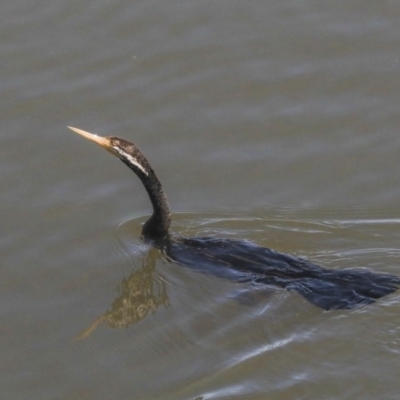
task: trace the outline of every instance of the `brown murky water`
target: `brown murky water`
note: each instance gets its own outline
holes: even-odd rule
[[[6,0],[2,6],[0,29],[2,39],[0,78],[2,220],[0,305],[2,350],[0,388],[5,399],[350,399],[397,399],[399,394],[400,292],[359,310],[323,312],[293,293],[271,288],[253,293],[245,286],[208,276],[164,261],[158,253],[139,241],[140,226],[150,212],[148,199],[138,179],[119,161],[65,129],[68,124],[105,135],[119,135],[136,142],[151,161],[166,189],[174,214],[174,231],[183,234],[244,238],[280,251],[299,255],[331,268],[364,267],[400,275],[399,75],[400,12],[396,2],[322,4],[312,1],[264,2],[211,1],[80,2]]]

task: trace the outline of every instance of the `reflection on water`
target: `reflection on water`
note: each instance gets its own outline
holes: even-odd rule
[[[140,265],[120,283],[117,297],[109,309],[93,321],[78,338],[85,339],[103,324],[111,328],[128,327],[155,313],[161,306],[173,305],[168,313],[158,313],[161,323],[154,329],[156,322],[152,319],[136,326],[132,335],[127,335],[127,341],[118,342],[121,348],[119,364],[126,373],[126,378],[142,384],[138,398],[180,399],[209,398],[299,398],[298,392],[306,394],[316,388],[316,398],[324,398],[328,378],[335,377],[329,384],[332,392],[341,393],[343,381],[349,388],[357,375],[356,368],[364,372],[363,367],[377,376],[390,360],[398,355],[398,324],[395,317],[398,306],[398,295],[360,313],[344,312],[324,313],[296,298],[295,294],[285,297],[285,301],[268,300],[272,307],[266,308],[264,300],[249,307],[241,307],[227,297],[234,286],[224,284],[225,280],[209,278],[203,280],[204,274],[190,275],[191,270],[178,267],[162,268],[167,281],[159,280],[156,269],[161,254],[156,250],[134,251],[140,244],[137,239],[138,228],[142,221],[141,217],[127,221],[118,228],[118,240],[128,253],[133,252]],[[265,216],[248,213],[220,215],[219,219],[210,214],[176,214],[174,230],[187,236],[213,231],[216,236],[225,236],[227,231],[234,237],[248,237],[258,228],[263,234],[253,236],[255,242],[262,244],[271,226],[276,247],[281,249],[283,243],[294,253],[307,246],[318,249],[312,258],[336,267],[366,266],[381,271],[397,271],[399,253],[392,253],[393,260],[387,259],[388,231],[393,224],[381,223],[386,213],[368,217],[365,213],[336,213],[345,219],[346,227],[336,218],[320,219],[328,213],[314,210],[296,211],[295,217],[291,211],[275,210],[275,213],[264,211]],[[120,341],[114,330],[107,335],[93,335],[89,340],[82,342],[82,347],[103,344],[102,340]],[[158,388],[153,388],[154,377],[164,379]],[[367,382],[361,378],[357,388],[362,393]],[[362,214],[366,224],[350,223],[358,220]],[[114,349],[110,361],[110,372],[114,367]],[[385,370],[385,376],[396,373],[390,367]],[[116,372],[111,383],[118,382],[119,376]],[[102,352],[95,361],[101,363]]]
[[[149,399],[178,400],[199,398],[272,399],[399,399],[398,367],[400,350],[399,293],[359,313],[324,313],[295,294],[279,293],[246,308],[229,299],[235,284],[170,265],[161,267],[172,306],[166,311],[160,305],[163,283],[157,281],[157,271],[149,267],[135,233],[131,233],[128,258],[113,247],[115,228],[124,219],[150,212],[146,193],[117,160],[102,159],[96,149],[79,143],[64,127],[71,122],[102,134],[114,134],[136,140],[156,166],[174,209],[174,232],[181,235],[247,238],[260,245],[304,257],[331,268],[363,267],[400,276],[399,169],[399,50],[400,28],[397,2],[335,2],[295,1],[211,2],[151,1],[84,2],[2,1],[1,21],[2,143],[1,167],[3,224],[1,276],[2,366],[0,384],[3,399]],[[69,339],[95,320],[86,335],[98,328],[87,340],[71,343]],[[138,322],[129,330],[103,329]],[[92,312],[111,291],[109,302]],[[121,275],[119,269],[127,262],[130,269]],[[196,214],[178,215],[188,209]],[[125,277],[118,291],[113,289]],[[233,209],[237,215],[223,214]]]
[[[174,240],[170,244],[171,249],[163,249],[163,258],[206,275],[211,275],[247,285],[249,289],[255,291],[261,288],[274,286],[294,289],[315,305],[328,309],[319,303],[327,301],[343,305],[331,308],[350,308],[371,303],[377,299],[395,291],[399,282],[397,275],[383,274],[373,270],[367,271],[363,269],[335,268],[324,269],[310,263],[304,259],[296,259],[291,256],[274,252],[246,241],[218,239],[210,237]],[[150,313],[154,314],[161,305],[166,307],[170,306],[167,290],[167,282],[159,277],[155,270],[157,262],[160,258],[160,250],[146,247],[147,254],[140,256],[141,266],[121,281],[118,287],[119,294],[112,304],[110,309],[95,319],[76,339],[86,339],[99,325],[104,324],[111,328],[126,328],[142,320]],[[352,225],[352,219],[347,219],[343,222],[330,220],[314,221],[303,219],[302,225],[296,220],[297,230],[288,228],[291,224],[290,211],[285,211],[286,219],[283,225],[286,229],[280,233],[287,239],[290,232],[302,231],[319,235],[335,231],[338,225]],[[135,242],[143,217],[125,221],[119,228],[119,240],[123,246],[129,249],[128,253],[136,252],[140,242]],[[241,218],[235,214],[225,213],[224,223],[245,222],[249,226],[253,223],[261,224],[262,218],[249,215]],[[301,271],[306,274],[306,282],[302,282],[303,277],[297,274],[284,276],[282,268],[284,259],[294,264],[294,269],[308,267]],[[201,233],[210,231],[216,220],[212,214],[208,214],[198,223],[200,228],[194,229]],[[192,219],[192,214],[176,214],[177,222],[174,226],[179,230],[188,226],[187,219]],[[383,218],[371,219],[363,220],[355,219],[354,227],[364,223],[362,230],[364,234],[369,225],[382,223]],[[348,302],[347,296],[356,296],[358,288],[369,291],[359,302]],[[223,257],[228,257],[229,261],[238,261],[240,266],[245,265],[245,269],[241,270],[227,262]],[[270,229],[279,225],[275,218],[266,222]],[[213,227],[214,233],[223,236],[225,229]],[[351,249],[349,256],[353,262],[358,251]],[[345,250],[340,251],[341,264],[347,254]],[[362,249],[361,254],[367,254],[372,251]],[[223,220],[218,220],[218,225],[223,226]],[[387,256],[389,249],[385,248],[384,252]],[[310,212],[305,211],[305,215],[311,216]],[[377,249],[373,249],[374,254],[378,254]],[[216,265],[225,267],[216,269]],[[238,235],[247,236],[237,231]],[[281,223],[285,219],[281,215]],[[176,254],[171,253],[173,247]],[[274,266],[278,271],[271,270]],[[286,280],[289,285],[283,284]],[[232,227],[229,232],[234,232]],[[280,236],[276,231],[275,236]],[[275,282],[276,277],[280,282]],[[308,289],[303,293],[304,288]]]
[[[148,256],[142,259],[142,263],[141,267],[122,280],[118,287],[119,295],[111,305],[111,309],[98,317],[82,333],[77,336],[77,339],[83,339],[88,337],[102,322],[111,328],[125,328],[140,321],[147,316],[149,312],[154,313],[157,311],[158,307],[162,305],[168,307],[169,301],[166,289],[166,284],[164,280],[156,279],[154,276],[156,261],[155,252],[149,252]]]

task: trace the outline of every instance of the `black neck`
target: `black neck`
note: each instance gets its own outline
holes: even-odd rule
[[[127,161],[128,160],[121,159],[128,167],[136,173],[141,180],[150,198],[153,208],[153,215],[147,220],[142,229],[142,236],[145,241],[159,241],[168,237],[169,235],[169,229],[171,221],[171,214],[168,202],[159,180],[147,161],[145,162],[146,173],[136,167]]]

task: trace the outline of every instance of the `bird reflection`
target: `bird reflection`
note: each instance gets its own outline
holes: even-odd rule
[[[101,315],[92,322],[93,323],[75,338],[78,339],[83,339],[88,337],[100,324],[104,324],[112,328],[120,328],[127,327],[138,322],[147,316],[149,312],[155,313],[160,305],[169,306],[169,301],[166,289],[166,282],[154,276],[156,261],[155,253],[151,252],[142,261],[141,267],[122,280],[118,288],[119,295],[112,304],[110,310]]]

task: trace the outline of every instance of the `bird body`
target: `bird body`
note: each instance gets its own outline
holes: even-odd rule
[[[330,269],[321,267],[307,260],[278,252],[243,240],[222,239],[209,237],[197,238],[176,237],[170,234],[171,214],[167,199],[160,182],[150,164],[134,143],[115,137],[102,137],[74,128],[69,128],[84,137],[100,145],[116,156],[140,178],[148,194],[153,207],[153,213],[142,229],[142,238],[160,250],[171,260],[200,272],[239,282],[249,282],[259,285],[270,285],[296,291],[313,304],[326,310],[335,309],[350,309],[360,305],[372,303],[378,299],[397,290],[400,285],[400,278],[394,275],[369,271],[361,269]]]
[[[400,279],[396,276],[388,274],[376,273],[361,269],[330,269],[321,267],[305,259],[299,258],[269,249],[244,240],[220,239],[205,237],[203,238],[179,238],[167,242],[163,249],[166,255],[176,262],[183,265],[188,266],[200,272],[239,282],[248,282],[259,285],[270,285],[296,291],[313,304],[326,310],[335,309],[350,309],[359,305],[373,303],[375,300],[396,291],[400,283]]]

